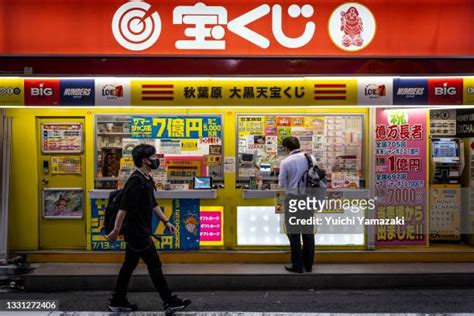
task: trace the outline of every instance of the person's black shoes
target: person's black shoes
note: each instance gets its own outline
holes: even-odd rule
[[[130,304],[127,299],[128,298],[118,298],[114,297],[110,300],[111,302],[108,307],[111,312],[128,312],[137,311],[138,307],[136,304]]]
[[[298,269],[293,267],[293,265],[289,264],[291,265],[286,265],[285,268],[287,271],[295,273],[302,273],[304,272],[302,268]]]
[[[164,303],[165,315],[168,316],[172,315],[176,312],[180,311],[184,309],[191,304],[191,300],[187,299],[181,299],[179,298],[175,295],[173,295],[168,301]]]
[[[312,266],[310,267],[305,267],[304,271],[305,270],[307,272],[312,272]]]

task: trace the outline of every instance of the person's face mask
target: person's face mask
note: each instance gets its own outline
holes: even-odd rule
[[[159,159],[148,159],[150,163],[149,165],[152,170],[158,169],[160,165],[160,163]]]

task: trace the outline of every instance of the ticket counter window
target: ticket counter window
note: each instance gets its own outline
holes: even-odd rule
[[[289,242],[282,226],[282,214],[277,214],[275,206],[278,202],[278,179],[280,162],[287,157],[281,141],[286,137],[293,136],[299,139],[302,151],[312,154],[316,159],[318,166],[327,171],[329,194],[334,199],[349,198],[352,191],[366,187],[364,151],[364,115],[264,115],[260,116],[240,115],[237,119],[237,176],[236,187],[242,190],[243,198],[253,200],[237,206],[237,245],[242,247],[265,246],[287,246]],[[316,245],[321,246],[338,246],[359,247],[365,245],[365,227],[361,224],[355,223],[347,231],[339,229],[336,225],[320,227],[316,236]],[[348,208],[329,210],[325,217],[343,218],[352,214]]]
[[[160,158],[160,168],[152,173],[158,189],[167,190],[193,190],[196,177],[212,177],[212,188],[223,188],[222,141],[222,116],[162,116],[150,115],[134,116],[112,115],[98,115],[95,122],[96,144],[95,175],[95,189],[115,189],[123,185],[134,169],[132,154],[133,148],[139,144],[149,144],[155,146]]]
[[[286,157],[282,142],[285,137],[292,136],[299,138],[302,151],[313,154],[316,159],[318,166],[326,170],[330,188],[354,188],[365,187],[363,145],[364,117],[360,115],[323,115],[313,116],[309,115],[279,116],[268,115],[262,116],[253,116],[241,115],[238,119],[238,163],[237,188],[256,190],[271,190],[277,188],[279,169],[280,162]]]

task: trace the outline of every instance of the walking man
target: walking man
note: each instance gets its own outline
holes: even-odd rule
[[[151,228],[153,212],[164,224],[169,231],[174,234],[176,230],[166,217],[156,201],[154,195],[155,186],[150,171],[159,167],[159,160],[154,146],[141,144],[133,148],[132,155],[136,169],[126,183],[124,189],[113,231],[107,237],[110,242],[116,241],[123,224],[124,237],[126,244],[125,257],[116,282],[115,292],[108,308],[113,312],[137,311],[137,305],[129,303],[126,297],[128,283],[141,258],[147,266],[150,277],[164,304],[164,308],[167,315],[183,309],[192,303],[187,299],[183,300],[172,294],[163,275],[162,266],[157,250],[151,238],[152,233]]]

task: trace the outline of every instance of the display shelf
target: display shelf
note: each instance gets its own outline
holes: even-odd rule
[[[98,181],[112,181],[125,180],[118,177],[97,177],[93,180]]]
[[[99,136],[130,136],[133,134],[129,132],[100,132],[96,134]]]
[[[170,176],[166,178],[168,179],[166,180],[175,181],[193,181],[194,177],[182,177]],[[222,177],[212,177],[212,180],[215,181],[222,181],[225,179]]]
[[[339,192],[343,193],[343,198],[354,199],[369,198],[369,190],[363,189],[349,189],[343,188],[345,189],[328,189],[326,193],[335,193]],[[242,192],[242,197],[245,199],[256,199],[271,198],[275,198],[277,192],[281,192],[281,190],[255,190],[244,189]]]
[[[242,197],[245,199],[254,199],[271,198],[275,198],[276,196],[276,190],[242,190]]]
[[[168,199],[213,199],[217,198],[217,190],[160,190],[155,192],[155,198]],[[89,197],[95,199],[107,199],[113,190],[102,190],[98,189],[89,191]]]

